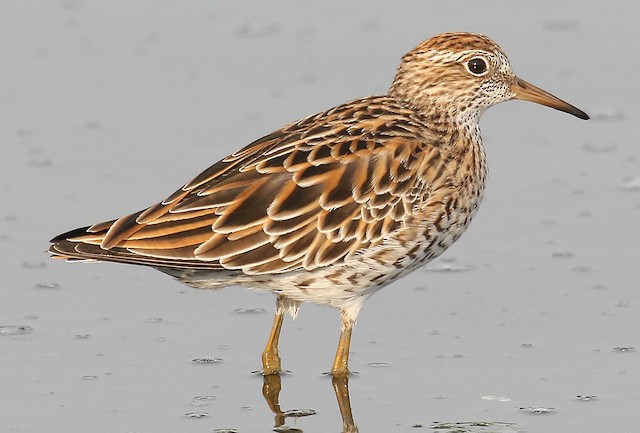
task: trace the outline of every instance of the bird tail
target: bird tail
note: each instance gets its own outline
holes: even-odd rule
[[[118,220],[115,220],[79,228],[66,232],[55,237],[49,242],[53,243],[48,250],[53,258],[66,260],[70,262],[96,262],[101,261],[148,266],[156,268],[193,269],[216,269],[220,267],[217,263],[206,262],[194,259],[182,259],[142,254],[133,251],[128,248],[115,246],[107,248],[102,247],[103,241],[109,230]]]
[[[154,266],[152,258],[146,258],[142,256],[131,253],[125,248],[118,248],[118,247],[106,249],[101,247],[102,242],[106,234],[116,220],[79,228],[66,232],[55,237],[50,241],[52,244],[48,250],[53,258],[66,260],[70,262],[90,262],[103,261]]]

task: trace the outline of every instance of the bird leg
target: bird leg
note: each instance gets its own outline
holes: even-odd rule
[[[281,361],[278,352],[278,343],[284,317],[285,311],[283,307],[283,301],[281,297],[278,297],[273,324],[270,335],[262,355],[263,370],[262,371],[263,375],[279,374],[281,371]]]
[[[335,358],[332,369],[332,375],[335,377],[347,377],[349,373],[348,366],[348,362],[350,346],[350,343],[354,322],[343,312],[341,316],[342,324],[341,333]]]

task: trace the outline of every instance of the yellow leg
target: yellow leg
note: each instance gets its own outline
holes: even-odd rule
[[[278,343],[284,317],[284,310],[280,306],[280,300],[279,298],[270,335],[262,355],[263,371],[262,370],[263,375],[279,374],[281,371],[281,361],[278,352]]]
[[[348,364],[350,345],[352,330],[353,326],[353,322],[342,313],[342,328],[337,350],[332,369],[332,375],[335,377],[347,377],[349,373]]]

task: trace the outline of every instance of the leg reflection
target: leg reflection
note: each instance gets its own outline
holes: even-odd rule
[[[285,424],[285,416],[280,407],[279,400],[279,395],[281,388],[281,380],[279,374],[269,374],[263,376],[263,382],[262,393],[270,409],[275,415],[275,423],[274,427],[279,427]]]
[[[298,418],[315,414],[315,411],[306,409],[282,411],[279,402],[279,396],[281,389],[281,379],[279,374],[270,374],[263,376],[263,382],[262,393],[269,408],[275,414],[275,423],[274,427],[283,427],[287,417]],[[334,377],[332,383],[338,404],[343,424],[343,433],[357,433],[358,429],[353,420],[348,387],[348,378],[346,377]],[[300,432],[303,430],[295,430]]]
[[[348,377],[336,377],[334,376],[332,380],[333,388],[336,396],[343,423],[343,433],[357,433],[358,429],[354,422],[351,408],[348,384]]]

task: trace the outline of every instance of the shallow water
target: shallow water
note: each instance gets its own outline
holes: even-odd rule
[[[584,2],[540,2],[508,9],[501,1],[476,5],[406,1],[402,10],[394,2],[213,2],[195,1],[186,6],[158,0],[95,2],[67,0],[58,2],[4,2],[0,7],[1,98],[0,219],[0,390],[0,430],[14,432],[65,431],[102,432],[232,432],[283,431],[327,432],[337,431],[383,432],[573,432],[634,431],[640,427],[640,340],[639,282],[640,150],[637,144],[638,92],[632,81],[636,70],[637,6],[616,7]],[[214,293],[187,288],[152,270],[106,264],[68,264],[47,259],[47,239],[67,229],[119,216],[161,199],[211,163],[253,139],[292,120],[358,96],[386,91],[401,55],[434,32],[462,29],[487,33],[504,46],[518,75],[593,114],[590,123],[531,104],[512,102],[491,109],[481,121],[491,170],[486,200],[468,232],[440,260],[379,292],[366,303],[353,337],[349,383],[336,384],[322,373],[330,369],[339,333],[339,312],[304,304],[296,321],[285,320],[280,347],[285,370],[281,383],[255,375],[272,320],[273,297],[231,287]]]

